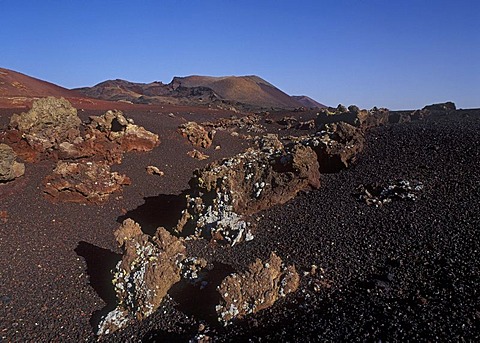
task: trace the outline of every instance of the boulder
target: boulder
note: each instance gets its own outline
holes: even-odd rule
[[[59,201],[85,203],[102,203],[109,199],[110,194],[120,190],[122,186],[132,183],[126,175],[122,175],[116,172],[111,172],[109,164],[104,161],[97,162],[93,161],[72,162],[58,161],[56,167],[51,174],[45,177],[44,182],[44,192],[51,201]]]
[[[33,102],[32,107],[28,112],[24,112],[20,114],[15,114],[11,117],[10,124],[10,128],[20,131],[24,139],[33,147],[39,151],[44,151],[48,149],[55,149],[63,142],[71,142],[80,135],[80,127],[81,121],[77,114],[77,110],[68,101],[63,98],[48,97],[39,99]]]
[[[208,131],[201,125],[195,122],[188,122],[179,126],[179,130],[182,136],[186,137],[191,144],[195,147],[200,148],[209,148],[213,142],[213,138],[215,134],[215,130]]]
[[[198,160],[204,160],[209,158],[209,156],[195,149],[186,153],[188,154],[187,155]]]
[[[101,319],[97,331],[98,336],[111,333],[125,326],[134,319],[142,320],[152,314],[160,305],[168,290],[181,279],[182,262],[185,258],[186,249],[181,240],[173,236],[163,228],[158,228],[154,237],[143,233],[140,226],[131,219],[126,219],[114,234],[119,246],[123,248],[122,260],[115,267],[113,283],[118,301],[117,307]]]
[[[220,304],[215,307],[218,315],[218,320],[226,325],[234,319],[244,317],[249,314],[255,313],[271,306],[279,299],[298,289],[300,281],[300,278],[294,265],[284,266],[283,262],[276,254],[272,252],[269,259],[265,261],[258,259],[250,265],[247,271],[233,274],[224,279],[218,289],[220,296]]]
[[[25,165],[22,163],[16,161],[17,156],[12,148],[8,145],[4,144],[0,144],[0,183],[3,182],[10,181],[21,176],[25,174]]]

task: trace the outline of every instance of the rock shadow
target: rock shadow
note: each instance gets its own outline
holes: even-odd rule
[[[164,227],[167,231],[172,232],[172,230],[177,224],[182,215],[182,211],[187,207],[186,196],[188,192],[184,191],[178,195],[164,195],[164,194],[152,197],[144,197],[144,204],[126,213],[125,215],[118,217],[117,222],[122,223],[125,219],[129,218],[140,224],[142,230],[145,234],[154,235],[158,227]]]
[[[93,312],[90,321],[92,327],[97,328],[101,318],[115,308],[117,304],[116,294],[112,282],[112,273],[111,273],[122,256],[107,249],[101,248],[86,242],[80,241],[74,250],[78,256],[80,256],[84,258],[87,265],[87,273],[89,277],[89,283],[95,291],[106,304],[105,308]]]
[[[199,281],[195,283],[190,282],[184,279],[176,284],[170,289],[169,294],[178,304],[178,309],[184,313],[192,316],[213,326],[219,325],[215,308],[220,302],[220,295],[217,288],[226,277],[235,271],[232,266],[214,261],[213,267],[200,273]]]

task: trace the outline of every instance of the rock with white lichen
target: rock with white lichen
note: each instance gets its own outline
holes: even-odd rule
[[[22,163],[16,161],[17,156],[11,147],[5,144],[0,144],[0,182],[10,181],[21,176],[25,173],[25,165]]]
[[[75,202],[82,203],[101,203],[106,201],[112,193],[120,191],[123,186],[131,183],[130,179],[125,175],[120,174],[116,172],[111,172],[110,167],[106,162],[97,162],[91,161],[73,162],[59,161],[51,174],[46,176],[44,180],[44,192],[49,199],[53,201]]]
[[[233,274],[224,279],[218,289],[221,298],[220,304],[215,307],[218,315],[218,320],[226,325],[235,318],[241,318],[249,314],[255,313],[271,306],[279,299],[298,289],[300,281],[300,278],[294,265],[285,266],[282,261],[276,254],[272,252],[269,259],[265,261],[258,259],[250,265],[247,271]]]
[[[266,137],[259,142],[259,148],[251,148],[231,158],[213,162],[202,169],[196,170],[190,182],[191,190],[187,200],[187,206],[177,226],[177,231],[192,233],[212,238],[233,245],[242,240],[248,240],[252,238],[247,222],[246,217],[259,211],[275,205],[284,203],[293,198],[300,191],[319,187],[320,181],[319,168],[315,152],[309,147],[299,144],[286,147],[279,140]]]
[[[173,236],[163,228],[158,228],[154,237],[143,233],[139,225],[128,218],[114,233],[118,243],[123,249],[122,259],[115,268],[113,282],[118,302],[118,306],[101,320],[97,330],[97,335],[103,335],[111,333],[127,325],[132,320],[141,320],[152,314],[160,305],[170,287],[181,279],[182,267],[182,262],[185,258],[185,247],[180,239]]]

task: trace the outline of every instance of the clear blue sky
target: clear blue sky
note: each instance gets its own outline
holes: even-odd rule
[[[302,1],[266,0],[244,1],[216,0],[96,1],[50,0],[38,1],[0,1],[0,66],[22,72],[69,88],[92,85],[108,79],[120,78],[140,82],[162,81],[168,84],[173,76],[200,75],[259,75],[291,95],[306,94],[327,105],[354,104],[367,108],[382,106],[394,109],[422,107],[426,104],[451,100],[456,102],[458,107],[480,107],[480,0],[416,0],[331,0]]]

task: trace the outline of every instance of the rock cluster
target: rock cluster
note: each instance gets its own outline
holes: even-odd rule
[[[50,158],[58,161],[56,169],[44,179],[45,187],[44,191],[50,199],[57,201],[84,202],[98,203],[107,200],[110,193],[120,190],[122,185],[131,183],[127,176],[110,172],[110,165],[121,162],[125,153],[132,151],[150,151],[159,144],[159,136],[139,126],[135,125],[131,119],[127,119],[121,111],[108,111],[100,116],[92,116],[89,123],[82,124],[76,110],[67,100],[50,97],[36,100],[28,112],[13,115],[10,122],[10,128],[6,133],[6,139],[13,148],[24,159],[31,162],[44,158]],[[22,172],[22,167],[18,164],[11,164],[10,177]],[[3,163],[11,161],[11,157]]]
[[[223,240],[233,245],[240,241],[251,237],[244,217],[277,204],[281,204],[291,199],[300,191],[319,187],[319,168],[316,155],[311,148],[299,144],[286,147],[276,138],[272,141],[262,140],[261,148],[251,148],[246,151],[231,158],[213,162],[202,169],[196,170],[190,182],[191,190],[187,200],[187,208],[183,211],[183,215],[177,226],[179,232],[191,232],[218,240]]]
[[[0,144],[0,182],[10,181],[23,175],[25,171],[25,165],[16,161],[17,157],[13,149],[9,146],[5,144]]]
[[[293,265],[288,266],[284,266],[281,259],[273,252],[270,257],[266,262],[258,259],[252,264],[251,264],[246,272],[233,274],[224,279],[218,289],[221,297],[220,304],[216,306],[219,321],[225,324],[236,318],[241,318],[248,314],[255,313],[271,306],[280,298],[298,289],[300,278]]]
[[[180,239],[173,236],[163,228],[158,228],[153,237],[143,233],[139,225],[128,218],[114,233],[117,241],[124,251],[122,259],[116,266],[113,282],[118,302],[117,307],[103,318],[98,326],[97,335],[110,334],[126,325],[133,319],[142,320],[154,312],[160,305],[171,286],[181,280],[182,262],[185,258],[185,247]]]
[[[110,194],[121,189],[123,185],[127,185],[131,183],[130,179],[125,175],[110,171],[110,165],[105,162],[87,161],[77,162],[58,161],[56,167],[51,174],[46,176],[44,180],[44,193],[53,201],[77,202],[81,203],[88,202],[98,204],[107,200]]]
[[[212,144],[215,133],[215,130],[208,131],[201,125],[195,122],[188,122],[179,126],[179,130],[181,134],[189,140],[194,147],[201,148],[209,148]]]

